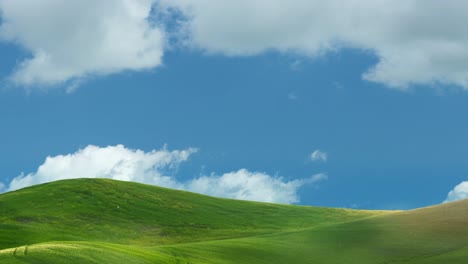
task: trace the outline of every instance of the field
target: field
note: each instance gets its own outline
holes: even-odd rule
[[[370,211],[271,204],[221,199],[185,192],[134,183],[97,179],[78,179],[54,182],[0,195],[0,263],[203,263],[382,263],[468,263],[468,200],[410,211]]]

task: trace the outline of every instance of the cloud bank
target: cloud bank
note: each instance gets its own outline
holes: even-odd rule
[[[456,0],[406,0],[396,4],[391,0],[276,0],[238,0],[234,1],[202,0],[64,0],[0,0],[2,23],[0,29],[0,39],[18,44],[31,54],[30,58],[20,62],[12,77],[17,84],[24,85],[40,84],[51,85],[89,76],[110,74],[128,70],[139,71],[159,66],[166,47],[165,43],[175,41],[181,49],[192,49],[229,56],[250,56],[272,51],[297,54],[311,59],[348,48],[357,49],[375,55],[378,61],[361,75],[363,79],[384,84],[397,89],[405,89],[416,84],[443,84],[456,85],[468,90],[468,30],[465,25],[468,14],[468,2]]]
[[[91,145],[72,154],[60,155],[53,157],[47,157],[44,163],[40,166],[36,172],[25,175],[21,175],[13,179],[9,185],[8,190],[14,190],[37,184],[63,179],[86,178],[107,178],[126,181],[132,181],[174,188],[178,187],[177,183],[174,178],[164,175],[163,172],[174,169],[189,158],[197,149],[192,149],[171,151],[164,149],[147,152],[139,150],[133,150],[126,148],[122,145],[103,147],[99,147]]]
[[[454,189],[449,192],[447,197],[445,201],[443,202],[451,202],[459,200],[468,199],[468,181],[464,181],[456,186]]]
[[[260,0],[243,0],[229,1],[207,0],[162,0],[160,5],[180,10],[187,18],[180,33],[187,45],[212,53],[224,54],[230,56],[243,56],[259,54],[272,50],[314,57],[337,51],[343,48],[354,48],[367,51],[377,56],[379,62],[362,75],[364,79],[400,89],[404,89],[413,84],[430,84],[434,83],[455,84],[468,89],[468,50],[464,47],[468,46],[468,30],[465,25],[468,14],[468,2],[455,0],[442,1],[434,0],[409,0],[397,2],[390,0],[280,0],[276,1]]]
[[[122,145],[103,147],[99,147],[91,145],[72,154],[47,157],[44,163],[33,173],[19,175],[11,181],[7,189],[11,191],[33,185],[57,180],[79,178],[106,178],[127,181],[131,181],[177,189],[185,190],[214,196],[237,199],[266,202],[285,203],[294,203],[299,202],[298,192],[299,188],[307,184],[314,184],[327,179],[326,175],[322,174],[315,175],[308,179],[299,179],[287,181],[280,177],[275,177],[259,172],[251,172],[245,169],[218,175],[201,176],[187,181],[180,181],[173,175],[178,167],[197,151],[196,149],[176,150],[170,151],[166,149],[155,150],[148,152],[126,148]]]
[[[0,8],[2,19],[0,30],[0,39],[18,44],[31,54],[31,57],[21,62],[11,78],[17,85],[56,85],[70,80],[83,78],[95,75],[103,75],[115,73],[127,70],[141,70],[150,69],[160,65],[164,47],[164,32],[161,28],[150,23],[149,19],[154,1],[150,0],[70,0],[66,1],[58,0],[41,0],[37,1],[17,0],[0,0]]]

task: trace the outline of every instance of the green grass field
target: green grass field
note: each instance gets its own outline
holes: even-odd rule
[[[468,200],[410,211],[369,211],[271,204],[221,199],[185,192],[134,183],[97,179],[79,179],[54,182],[0,195],[0,263],[203,263],[360,263],[468,263]]]

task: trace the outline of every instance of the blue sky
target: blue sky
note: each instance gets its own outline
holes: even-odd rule
[[[216,35],[213,28],[203,28],[203,21],[211,21],[210,7],[217,12],[226,11],[213,2],[177,1],[168,9],[166,1],[147,1],[147,5],[134,7],[142,14],[119,21],[126,37],[112,42],[95,39],[92,30],[80,21],[57,27],[49,24],[35,25],[29,13],[22,11],[27,4],[0,0],[3,23],[0,27],[0,75],[3,79],[0,92],[0,178],[5,190],[14,189],[12,182],[15,177],[19,187],[69,177],[64,175],[126,179],[232,198],[326,206],[377,209],[409,209],[467,197],[468,187],[462,184],[467,178],[468,136],[468,96],[464,82],[466,65],[457,62],[457,45],[465,44],[463,39],[448,37],[444,28],[413,39],[398,41],[413,24],[396,24],[392,21],[373,26],[384,31],[400,32],[390,41],[372,33],[375,27],[356,26],[371,35],[368,40],[357,40],[332,26],[342,23],[338,18],[323,22],[334,35],[320,35],[320,41],[301,30],[284,43],[264,32],[275,25],[278,34],[285,30],[275,24],[282,16],[286,18],[304,8],[318,9],[298,1],[296,8],[259,21],[245,18],[258,32],[244,32],[243,21],[217,21],[223,32]],[[133,36],[128,30],[147,32],[141,40],[135,32],[135,43],[97,59],[98,46],[109,45],[110,50]],[[415,43],[436,43],[445,37],[451,48],[444,51],[432,47],[407,51]],[[96,10],[95,24],[110,14],[98,4],[73,2],[86,10]],[[400,48],[402,54],[422,53],[434,63],[445,57],[441,66],[427,66],[412,56],[396,56]],[[69,32],[83,32],[83,40],[90,43],[68,49],[61,46],[72,42]],[[47,5],[59,9],[47,19],[57,23],[69,5],[43,1]],[[102,166],[93,161],[118,153],[114,161]],[[314,150],[327,155],[325,159],[311,159]],[[364,4],[359,9],[366,14],[377,7]],[[147,36],[152,31],[163,32],[161,36],[148,40]],[[131,7],[125,6],[115,14],[123,15]],[[394,68],[378,67],[389,60]],[[134,19],[148,23],[143,30]],[[181,23],[183,30],[166,25]],[[249,2],[239,1],[237,8],[241,9]],[[409,9],[411,15],[419,15],[419,9]],[[461,8],[450,2],[447,10]],[[161,21],[159,10],[168,10]],[[116,30],[103,27],[104,32]],[[411,1],[415,6],[422,1]],[[311,26],[308,30],[321,31]]]

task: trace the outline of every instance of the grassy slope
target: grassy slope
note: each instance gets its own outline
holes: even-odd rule
[[[147,246],[248,236],[288,230],[298,230],[324,224],[331,224],[370,216],[380,212],[363,211],[270,204],[222,199],[135,183],[97,179],[81,179],[77,180],[60,181],[36,186],[0,195],[0,249],[49,241],[96,241]]]
[[[205,242],[159,248],[160,252],[170,254],[171,250],[186,258],[190,259],[192,263],[360,263],[468,263],[468,200],[429,208],[392,214],[328,226],[323,226],[306,230],[240,239],[235,239],[216,242]]]
[[[428,263],[466,263],[468,258],[468,201],[464,201],[406,212],[392,213],[265,204],[220,199],[144,185],[103,180],[73,180],[53,183],[30,188],[0,196],[0,249],[0,263],[72,263],[106,263],[156,263],[220,263]],[[46,242],[65,239],[91,242]],[[16,247],[27,244],[31,246]]]

